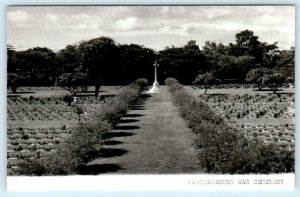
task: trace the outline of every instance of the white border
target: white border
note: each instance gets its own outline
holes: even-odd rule
[[[295,186],[295,174],[272,174],[270,175],[110,175],[88,176],[79,176],[41,177],[28,177],[22,176],[18,177],[12,176],[7,176],[7,190],[10,191],[134,191],[145,191],[149,190],[158,191],[179,191],[183,190],[188,191],[201,191],[205,190],[226,191],[233,190],[242,191],[246,190],[248,191],[259,190],[263,191],[294,190]],[[242,184],[240,180],[244,180],[244,183],[248,182],[248,184]]]
[[[13,193],[5,191],[6,187],[11,191],[11,184],[17,184],[14,191],[20,190],[29,191],[30,188],[37,191],[39,187],[43,186],[42,182],[46,183],[39,177],[31,177],[26,180],[25,177],[6,177],[6,132],[2,132],[1,133],[0,148],[1,152],[0,157],[1,162],[0,179],[2,188],[0,191],[0,196],[52,196],[131,196],[186,196],[208,196],[212,197],[227,196],[282,196],[286,195],[291,196],[300,196],[299,188],[300,186],[299,181],[294,182],[297,186],[298,189],[293,192],[285,193],[272,189],[272,191],[266,192],[263,193],[251,190],[248,192],[242,191],[238,192],[236,190],[241,188],[234,187],[234,191],[221,192],[215,189],[209,192],[191,192],[187,193],[179,192],[141,192],[129,193],[124,191],[123,193],[116,192],[121,185],[117,185],[118,182],[114,183],[115,187],[108,193],[103,192],[93,193],[92,191],[83,193],[65,192],[70,190],[69,184],[77,184],[77,191],[87,191],[88,189],[86,185],[91,183],[85,181],[91,177],[85,176],[85,178],[77,176],[70,177],[51,177],[54,179],[47,183],[54,184],[54,186],[58,184],[56,178],[65,180],[59,183],[62,184],[61,189],[59,193],[48,192],[38,193],[28,192],[30,193]],[[207,4],[211,5],[224,4],[289,4],[296,5],[296,36],[299,29],[299,26],[297,22],[300,15],[299,12],[299,1],[293,0],[289,0],[285,1],[281,0],[247,0],[243,1],[239,0],[216,0],[212,1],[208,0],[188,0],[183,2],[182,0],[145,0],[147,1],[136,0],[71,0],[0,0],[1,10],[1,16],[2,16],[0,24],[2,28],[0,30],[2,36],[0,39],[2,41],[0,47],[1,48],[0,61],[2,65],[6,65],[6,25],[6,10],[5,6],[18,4],[25,5],[41,5],[46,4],[50,5],[57,4],[81,5],[118,4],[134,4],[136,5],[145,4]],[[0,102],[2,111],[6,111],[6,67],[1,65],[0,89],[1,93]],[[1,124],[0,125],[2,131],[5,131],[6,127],[6,113],[0,113]],[[298,102],[299,100],[297,94],[299,86],[299,80],[296,78],[296,114],[298,114]],[[296,140],[296,168],[300,167],[299,162],[298,140]],[[300,57],[298,50],[296,49],[296,76],[299,74],[298,64]],[[97,190],[102,191],[98,188],[103,188],[99,183],[92,183],[97,185]],[[296,47],[298,49],[299,42],[298,37],[296,37]],[[25,184],[29,186],[29,188],[25,188],[18,184]],[[298,128],[296,122],[296,137],[297,139]],[[80,183],[76,183],[76,179],[80,179]],[[22,179],[29,182],[25,183],[20,180]],[[68,178],[72,179],[67,185]],[[35,178],[38,183],[33,183]],[[299,179],[299,173],[295,177]],[[139,190],[135,184],[135,190]],[[47,179],[50,177],[42,177]],[[97,182],[96,177],[93,178]],[[254,190],[258,190],[257,186]],[[29,184],[36,184],[35,186]],[[157,178],[155,181],[159,181]],[[172,182],[174,180],[168,180]]]

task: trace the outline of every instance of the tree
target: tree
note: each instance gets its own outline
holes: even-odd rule
[[[85,82],[87,78],[87,75],[83,73],[65,73],[63,74],[57,78],[57,85],[62,87],[70,92],[72,96],[76,96],[77,92],[78,94],[79,89]]]
[[[205,74],[199,74],[193,82],[194,85],[204,85],[205,87],[205,95],[207,92],[208,88],[209,88],[213,85],[217,84],[221,81],[218,78],[217,79],[213,73],[206,72]]]
[[[244,55],[249,55],[255,57],[257,57],[257,53],[259,48],[260,43],[258,40],[258,36],[254,35],[254,32],[249,30],[245,30],[238,33],[236,35],[236,43],[240,53],[239,56]]]
[[[274,44],[269,44],[266,42],[261,42],[258,40],[258,36],[254,35],[254,32],[249,30],[245,30],[238,33],[236,35],[236,45],[232,44],[230,45],[230,49],[231,53],[235,56],[250,56],[255,58],[256,63],[261,65],[261,66],[270,68],[274,67],[276,61],[278,57],[279,53],[277,42],[272,43]]]
[[[112,76],[116,75],[119,67],[116,60],[120,59],[119,49],[116,45],[115,41],[108,37],[100,37],[98,38],[92,39],[88,41],[84,41],[79,44],[78,51],[80,55],[80,61],[86,70],[91,82],[95,85],[95,96],[98,96],[99,92],[101,80],[107,83],[111,83],[115,80]]]
[[[54,84],[57,73],[56,54],[52,50],[47,48],[36,47],[34,48],[23,51],[19,51],[15,53],[16,57],[16,62],[13,68],[9,68],[10,72],[16,72],[20,73],[24,76],[27,75],[26,85],[38,85],[36,86],[45,85],[52,85]]]
[[[25,79],[24,77],[19,75],[15,73],[8,73],[7,78],[7,84],[8,88],[10,88],[14,94],[15,92],[16,94],[17,89],[24,84]]]
[[[262,80],[263,85],[268,86],[274,93],[275,94],[279,87],[281,87],[284,82],[286,81],[284,75],[277,73],[273,73],[271,74],[265,75]]]
[[[78,46],[76,45],[68,45],[63,49],[62,49],[56,54],[59,67],[57,71],[61,74],[69,72],[73,72],[74,70],[78,72],[80,72],[80,64],[78,50]]]
[[[202,53],[199,48],[196,44],[195,41],[191,40],[185,46],[181,47],[176,47],[166,48],[163,50],[159,51],[158,57],[158,61],[160,65],[159,70],[160,68],[160,74],[163,78],[167,78],[172,77],[177,79],[180,83],[187,84],[191,84],[194,78],[196,78],[198,71],[202,72],[206,72],[210,69],[210,65],[206,57]]]
[[[138,78],[146,78],[152,81],[153,77],[153,64],[155,60],[156,56],[155,52],[153,50],[140,45],[132,44],[128,45],[126,44],[124,45],[119,45],[119,47],[121,59],[120,58],[121,64],[121,71],[122,75],[119,76],[118,81],[120,81],[120,83],[127,84]]]
[[[271,70],[264,68],[257,68],[253,69],[248,72],[245,80],[248,82],[255,83],[257,84],[259,90],[261,90],[263,83],[262,85],[262,80],[265,75],[271,74]]]
[[[17,57],[16,54],[15,48],[11,45],[8,44],[7,47],[7,71],[10,72],[16,72]]]
[[[253,57],[249,56],[238,56],[240,57],[225,55],[220,55],[218,63],[217,61],[217,66],[215,74],[217,76],[224,81],[227,80],[234,80],[243,83],[245,79],[247,72],[254,67],[254,61]]]
[[[218,49],[217,43],[215,42],[206,41],[204,46],[202,48],[202,52],[210,63],[214,66],[216,66],[218,62],[221,55],[222,55]]]
[[[290,50],[286,50],[280,51],[280,53],[278,56],[277,61],[275,65],[273,70],[278,73],[279,73],[283,74],[286,78],[290,78],[294,79],[295,77],[295,49],[293,46]]]
[[[280,52],[278,49],[277,42],[273,43],[274,44],[269,44],[265,42],[261,42],[259,46],[259,53],[260,51],[259,57],[258,62],[265,67],[270,68],[274,67],[276,65],[276,61],[278,60],[280,53]]]
[[[200,50],[198,45],[197,45],[195,40],[192,40],[188,41],[188,42],[184,47],[184,49],[189,49],[199,51]]]

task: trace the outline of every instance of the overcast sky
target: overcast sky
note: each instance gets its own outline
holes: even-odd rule
[[[235,34],[246,29],[252,30],[258,36],[260,41],[271,43],[277,41],[280,49],[290,49],[290,47],[295,46],[295,9],[291,6],[186,6],[136,6],[128,7],[124,6],[90,7],[83,6],[77,7],[68,6],[62,7],[53,6],[33,7],[20,7],[7,7],[7,42],[12,45],[18,50],[22,50],[38,46],[41,47],[48,47],[55,51],[59,50],[69,44],[74,44],[81,41],[102,36],[107,36],[112,38],[118,43],[125,44],[136,43],[157,50],[163,49],[167,46],[183,46],[190,40],[196,40],[198,44],[201,48],[206,40],[210,41],[221,42],[226,44],[235,42]]]

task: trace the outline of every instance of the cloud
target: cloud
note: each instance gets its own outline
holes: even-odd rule
[[[36,44],[52,47],[55,50],[65,45],[101,36],[108,36],[122,43],[136,43],[141,44],[147,47],[153,47],[162,49],[167,45],[180,45],[190,40],[196,40],[200,47],[205,40],[227,43],[235,41],[235,34],[246,29],[252,30],[255,34],[259,36],[260,41],[267,42],[273,42],[278,41],[278,46],[285,48],[285,49],[295,45],[295,8],[292,6],[39,6],[24,6],[10,6],[7,10],[7,27],[8,43],[18,46],[28,46],[32,47]]]
[[[138,22],[137,24],[138,19],[135,17],[126,17],[128,18],[118,20],[116,23],[116,25],[117,29],[126,31],[131,30],[136,30],[137,26],[138,28]]]
[[[186,31],[187,33],[192,34],[196,34],[200,33],[200,30],[198,28],[194,27],[189,27]]]

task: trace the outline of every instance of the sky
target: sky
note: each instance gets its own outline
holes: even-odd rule
[[[11,6],[7,8],[7,44],[14,46],[16,50],[24,50],[35,47],[47,47],[55,51],[63,48],[69,44],[75,44],[82,41],[103,36],[110,37],[120,44],[139,44],[153,49],[157,51],[163,49],[167,46],[173,46],[178,47],[183,46],[190,40],[196,40],[200,48],[204,45],[205,41],[220,42],[224,44],[235,43],[235,34],[247,29],[253,31],[255,35],[259,36],[259,41],[270,43],[278,42],[279,49],[284,50],[295,46],[295,7],[291,6],[93,6]]]

